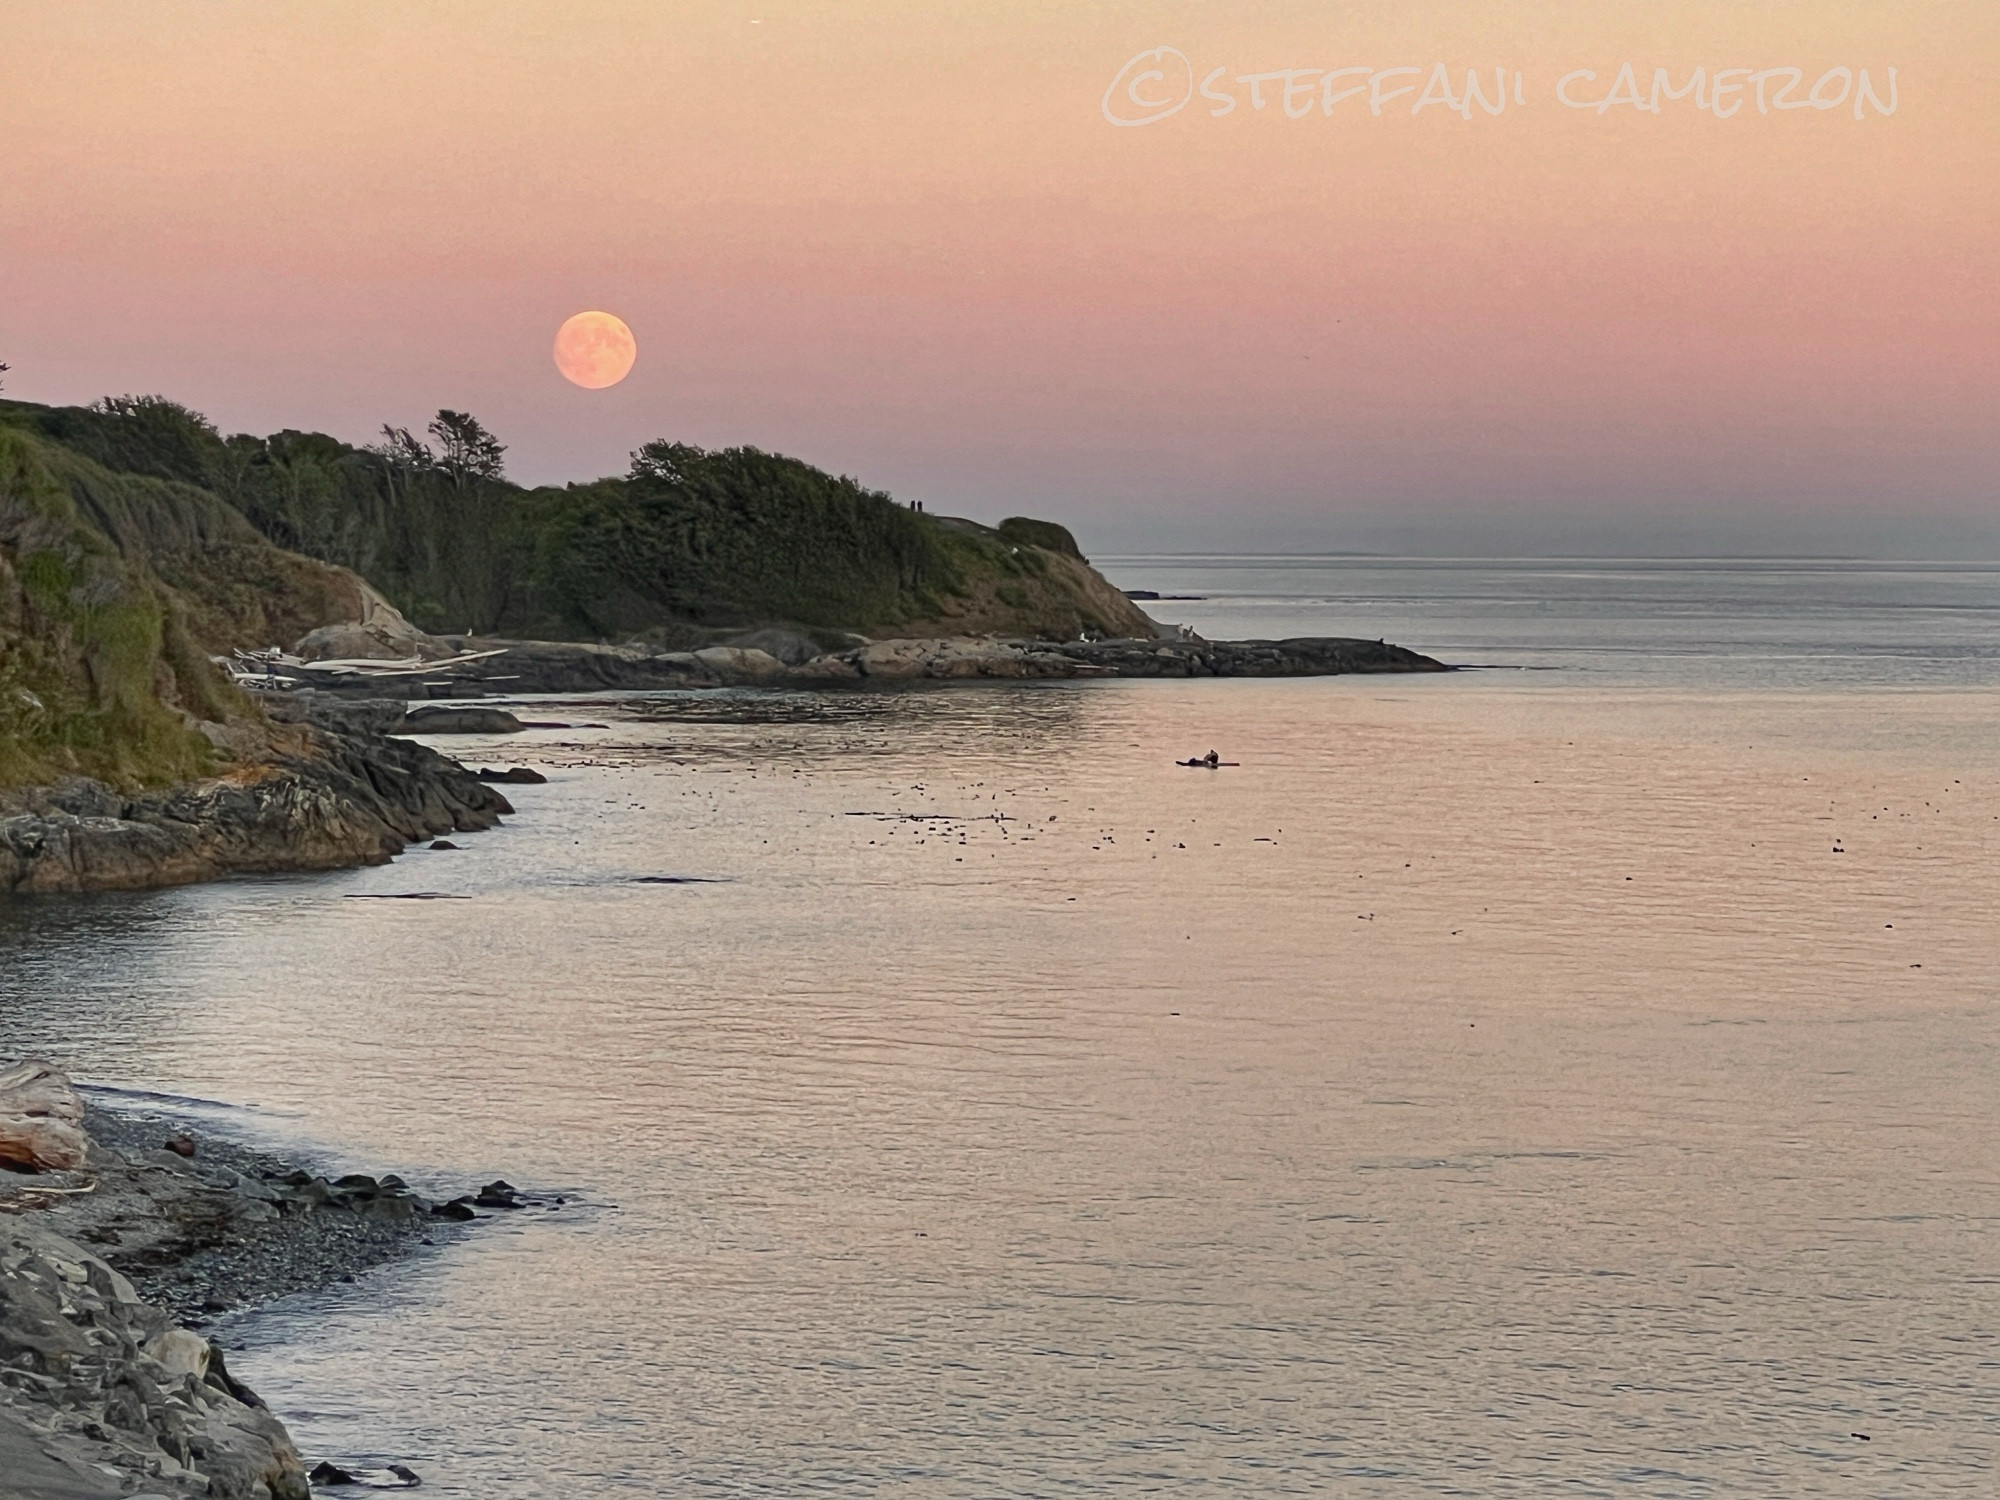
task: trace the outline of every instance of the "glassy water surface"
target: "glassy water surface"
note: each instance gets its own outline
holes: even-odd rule
[[[1752,559],[1538,559],[1484,560],[1377,557],[1211,557],[1170,556],[1100,558],[1105,573],[1121,587],[1177,596],[1144,606],[1158,618],[1187,623],[1212,640],[1324,634],[1387,638],[1453,663],[1555,669],[1590,680],[1711,688],[2000,685],[2000,563]]]
[[[505,828],[372,871],[0,908],[1,1047],[69,1058],[92,1079],[230,1102],[244,1131],[437,1184],[490,1176],[582,1195],[582,1212],[509,1219],[448,1250],[234,1324],[241,1365],[311,1451],[412,1462],[433,1492],[456,1496],[1258,1494],[1989,1494],[2000,1440],[2000,1156],[1994,1145],[2000,878],[2000,692],[1989,686],[1746,685],[1728,661],[1691,687],[1685,669],[1281,681],[1017,684],[883,694],[667,694],[557,713],[610,726],[451,744],[470,761],[544,765]],[[1215,774],[1170,764],[1214,746],[1241,766]],[[424,890],[458,900],[350,900]]]

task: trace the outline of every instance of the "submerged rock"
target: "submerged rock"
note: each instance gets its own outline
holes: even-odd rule
[[[503,1180],[499,1180],[482,1187],[473,1201],[478,1207],[516,1209],[523,1206],[515,1188]]]
[[[415,1488],[422,1484],[419,1476],[405,1465],[391,1464],[381,1469],[358,1468],[351,1470],[324,1460],[314,1466],[309,1477],[314,1486],[328,1488],[355,1486],[377,1489]]]
[[[526,726],[513,714],[499,708],[424,706],[410,709],[391,732],[397,735],[493,734],[519,732]]]
[[[482,768],[476,773],[481,782],[508,784],[546,784],[548,778],[543,774],[527,766],[517,766],[504,770]]]

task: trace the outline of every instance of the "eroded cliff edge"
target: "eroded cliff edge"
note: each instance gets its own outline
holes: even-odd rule
[[[311,722],[275,722],[254,755],[213,776],[139,792],[122,792],[101,780],[74,776],[51,786],[0,791],[0,892],[59,893],[150,888],[197,882],[233,874],[324,870],[385,863],[412,843],[450,833],[488,829],[513,810],[503,795],[452,760],[419,744],[316,711]],[[273,716],[306,712],[305,704],[274,703]]]

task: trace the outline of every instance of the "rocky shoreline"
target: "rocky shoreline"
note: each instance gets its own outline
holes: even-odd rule
[[[382,733],[379,722],[305,695],[270,702],[269,716],[295,731],[288,748],[238,767],[222,776],[131,797],[100,782],[77,777],[56,786],[0,793],[0,895],[138,889],[197,882],[231,874],[324,870],[387,862],[411,843],[449,833],[489,829],[513,809],[504,796],[457,763],[419,744]]]
[[[221,1314],[345,1280],[423,1246],[442,1243],[488,1211],[561,1208],[563,1200],[520,1195],[502,1182],[441,1204],[424,1199],[394,1177],[321,1177],[282,1159],[201,1132],[169,1113],[126,1107],[77,1109],[87,1140],[81,1161],[63,1170],[0,1171],[0,1493],[8,1500],[108,1500],[136,1493],[215,1500],[308,1500],[308,1469],[282,1425],[228,1370],[224,1350],[199,1331]],[[338,1465],[314,1470],[321,1483],[338,1479]]]
[[[1445,672],[1447,665],[1413,651],[1380,641],[1345,638],[1298,638],[1274,641],[1210,641],[1193,638],[1052,641],[973,636],[862,641],[829,652],[807,635],[765,628],[724,643],[693,650],[454,637],[439,638],[454,655],[497,652],[480,660],[441,666],[436,672],[314,681],[324,691],[378,698],[476,698],[489,695],[586,693],[741,686],[880,687],[921,680],[951,681],[1153,677],[1258,677]]]
[[[1040,641],[969,637],[874,641],[827,653],[808,637],[768,628],[731,644],[684,652],[540,642],[501,642],[504,651],[432,678],[417,674],[334,677],[294,691],[252,690],[277,733],[224,775],[131,796],[81,776],[53,786],[0,792],[0,893],[60,894],[156,888],[242,874],[328,870],[387,862],[412,843],[490,828],[514,809],[491,782],[537,780],[530,772],[483,776],[403,736],[424,730],[398,706],[413,699],[728,687],[877,688],[921,683],[1114,677],[1256,677],[1447,671],[1443,663],[1385,642],[1335,638],[1224,642],[1188,639]],[[453,638],[451,647],[497,645],[477,638]]]

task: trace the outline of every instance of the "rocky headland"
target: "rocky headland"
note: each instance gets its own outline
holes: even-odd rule
[[[452,1234],[488,1212],[559,1209],[563,1201],[523,1195],[499,1181],[445,1203],[426,1200],[393,1176],[325,1176],[190,1128],[168,1114],[86,1108],[59,1070],[27,1062],[0,1070],[0,1493],[8,1500],[107,1500],[137,1494],[222,1500],[307,1500],[308,1468],[280,1421],[228,1369],[224,1350],[202,1330],[224,1313],[340,1281]],[[314,1470],[321,1483],[340,1478],[336,1463]]]
[[[102,780],[75,775],[48,786],[0,791],[0,892],[55,893],[148,888],[202,881],[236,873],[323,870],[384,863],[416,841],[490,828],[513,809],[501,793],[454,761],[420,744],[381,732],[399,718],[355,711],[307,693],[270,702],[268,730],[244,745],[242,759],[221,773],[152,790],[123,792]]]
[[[472,698],[499,695],[692,689],[729,686],[880,687],[919,681],[998,681],[1091,678],[1328,676],[1358,673],[1431,673],[1449,669],[1430,657],[1381,641],[1345,638],[1298,638],[1274,641],[1207,641],[1198,637],[1049,640],[984,635],[863,640],[829,651],[801,633],[769,628],[693,650],[462,637],[442,639],[451,655],[481,657],[432,672],[311,678],[322,691],[359,697]]]
[[[646,445],[625,477],[533,490],[453,467],[414,441],[362,450],[314,433],[224,437],[198,415],[161,398],[113,398],[84,409],[0,402],[0,895],[150,888],[243,873],[330,869],[386,861],[413,842],[486,828],[512,809],[491,784],[408,737],[508,727],[475,705],[423,721],[381,701],[704,688],[877,688],[919,683],[1110,677],[1217,677],[1444,671],[1440,662],[1377,640],[1206,641],[1155,622],[1092,567],[1062,525],[1014,516],[994,526],[920,512],[798,461],[742,448],[713,453],[669,442]]]

